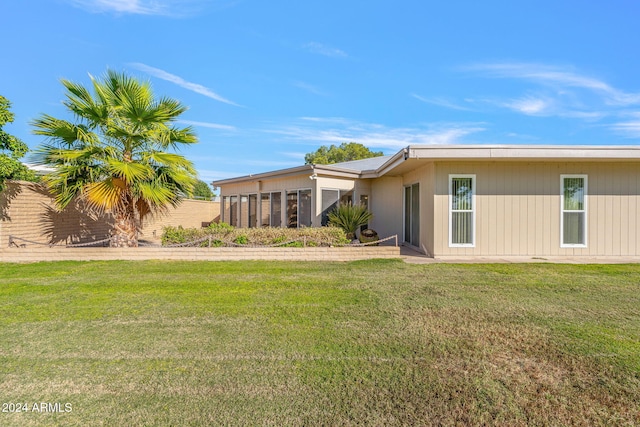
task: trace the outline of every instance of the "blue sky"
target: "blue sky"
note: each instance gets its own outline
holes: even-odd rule
[[[408,144],[574,144],[623,145],[640,143],[640,57],[636,52],[640,33],[640,3],[635,1],[401,1],[370,1],[138,0],[30,0],[4,2],[0,7],[4,36],[0,74],[0,94],[12,101],[16,122],[4,128],[34,148],[44,141],[32,134],[29,122],[42,113],[68,118],[62,105],[61,77],[89,85],[89,74],[100,76],[108,67],[150,80],[157,95],[175,97],[190,107],[181,119],[196,128],[200,143],[181,152],[195,163],[201,178],[207,181],[300,165],[304,155],[323,145],[354,141],[391,155]]]

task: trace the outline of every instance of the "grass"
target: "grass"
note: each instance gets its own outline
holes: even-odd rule
[[[224,262],[72,262],[0,265],[0,399],[2,403],[70,402],[72,413],[0,413],[1,426],[74,425],[193,425],[640,425],[640,265],[408,265],[401,262],[376,260],[348,263]]]

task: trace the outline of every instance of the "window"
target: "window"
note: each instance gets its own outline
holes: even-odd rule
[[[353,204],[353,190],[343,190],[341,191],[340,192],[340,203],[345,205],[349,204]]]
[[[270,204],[270,193],[263,193],[260,196],[261,206],[260,213],[261,211],[260,227],[268,227],[271,225]]]
[[[419,184],[418,183],[404,187],[404,242],[408,243],[419,248],[420,244],[419,237],[420,233],[419,231],[420,215],[419,208],[420,204],[419,195]]]
[[[311,189],[307,190],[300,190],[298,200],[299,205],[298,208],[298,227],[311,227],[311,218],[312,214],[311,205]]]
[[[368,209],[369,209],[369,196],[365,194],[361,194],[363,195],[360,195],[360,204],[364,206]]]
[[[238,226],[238,203],[237,201],[238,197],[236,196],[230,196],[229,211],[230,212],[229,217],[229,221],[228,223],[233,226]]]
[[[251,228],[255,228],[257,225],[257,194],[250,194],[248,201],[248,226]]]
[[[322,208],[321,225],[324,226],[328,225],[328,214],[336,208],[338,204],[340,197],[340,191],[331,189],[321,189],[322,204]]]
[[[327,226],[329,221],[328,218],[328,214],[334,210],[340,204],[342,205],[353,204],[354,190],[344,190],[321,188],[321,226]],[[368,203],[368,196],[362,196],[361,197],[361,203],[363,203],[363,198],[366,207]]]
[[[230,200],[229,196],[223,196],[222,199],[221,217],[221,221],[224,222],[229,223],[230,219]]]
[[[587,175],[561,175],[561,247],[586,247],[586,231]]]
[[[240,201],[239,206],[239,227],[244,228],[248,227],[248,195],[240,195],[239,198]]]
[[[281,227],[281,192],[273,192],[271,193],[260,193],[260,200],[261,207],[260,212],[260,227]]]
[[[297,228],[298,212],[298,195],[297,191],[292,192],[287,192],[287,228]]]
[[[271,195],[271,227],[281,227],[282,223],[282,193],[278,192],[272,192]]]
[[[311,226],[311,219],[312,215],[311,204],[311,190],[309,189],[303,190],[291,191],[287,192],[287,228],[293,228]]]
[[[475,247],[475,175],[449,175],[449,245],[452,247]]]

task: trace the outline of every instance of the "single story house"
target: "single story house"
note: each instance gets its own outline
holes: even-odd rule
[[[365,203],[374,216],[369,226],[382,237],[398,235],[399,241],[431,256],[640,256],[640,146],[551,146],[423,145],[406,147],[393,155],[329,165],[307,165],[212,182],[220,189],[222,198],[221,221],[242,227],[276,226],[289,227],[321,226],[327,223],[327,213],[339,202]]]

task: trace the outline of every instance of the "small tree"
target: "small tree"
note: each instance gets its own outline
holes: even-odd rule
[[[342,228],[345,232],[348,239],[352,240],[355,239],[356,230],[361,226],[369,223],[374,216],[367,209],[365,205],[359,204],[353,205],[349,203],[347,204],[340,204],[332,211],[328,215],[330,225]]]
[[[35,181],[35,176],[34,172],[28,169],[20,160],[28,151],[28,146],[22,141],[16,137],[7,133],[2,129],[5,124],[13,122],[14,118],[14,114],[10,111],[11,103],[4,97],[0,95],[0,191],[2,191],[5,180],[20,180]]]
[[[193,195],[195,198],[209,200],[215,196],[210,186],[205,181],[199,180],[195,184],[193,190]]]
[[[102,80],[92,78],[93,94],[81,85],[63,79],[67,100],[63,103],[76,119],[75,123],[45,115],[33,122],[36,134],[47,137],[49,142],[39,149],[40,163],[52,166],[55,170],[43,179],[55,195],[57,205],[62,209],[77,197],[86,200],[89,206],[98,211],[110,211],[114,218],[112,246],[137,246],[139,224],[146,215],[165,211],[168,206],[177,206],[184,197],[192,193],[196,178],[193,164],[182,156],[170,151],[198,141],[191,127],[180,128],[173,126],[178,116],[187,109],[179,102],[169,98],[156,99],[148,82],[142,82],[121,73],[108,71]]]
[[[339,146],[332,145],[330,146],[321,146],[316,152],[305,154],[305,164],[331,164],[350,161],[382,156],[384,152],[374,152],[360,143],[350,142],[348,143],[343,143]]]

